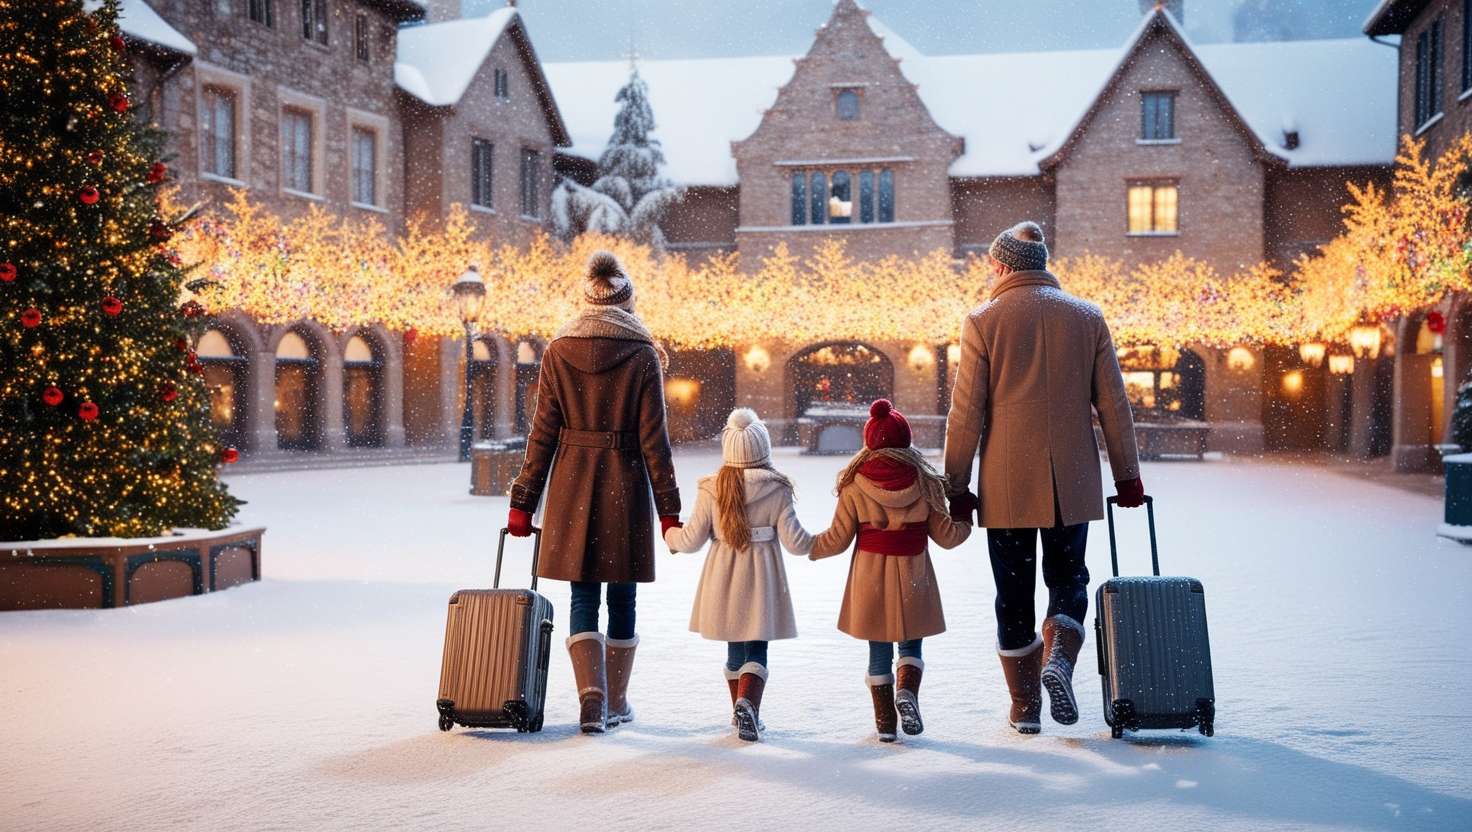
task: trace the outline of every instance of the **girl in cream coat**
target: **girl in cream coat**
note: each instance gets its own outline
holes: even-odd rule
[[[710,540],[711,544],[693,604],[690,629],[709,639],[729,642],[726,675],[734,710],[733,721],[742,740],[756,741],[761,728],[758,710],[767,677],[767,642],[797,637],[795,619],[780,548],[800,556],[811,552],[813,540],[796,518],[792,482],[771,467],[769,432],[753,411],[744,408],[732,411],[722,435],[723,466],[718,473],[701,479],[694,511],[684,526],[669,529],[664,538],[673,552],[695,553]]]

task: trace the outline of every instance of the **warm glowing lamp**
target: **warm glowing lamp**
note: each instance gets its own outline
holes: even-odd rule
[[[1430,370],[1432,379],[1441,380],[1444,376],[1444,363],[1442,357],[1438,356],[1432,361]]]
[[[1322,366],[1327,354],[1327,345],[1322,342],[1313,341],[1301,344],[1299,348],[1299,356],[1308,366],[1317,367]]]
[[[1241,372],[1249,371],[1255,366],[1256,358],[1250,349],[1242,346],[1232,347],[1227,356],[1227,364],[1230,369]]]
[[[771,366],[771,357],[767,350],[759,345],[754,345],[744,354],[744,363],[749,371],[759,374],[764,373]]]
[[[1281,382],[1283,391],[1290,396],[1297,396],[1302,390],[1304,383],[1304,377],[1302,372],[1298,370],[1293,370],[1283,374]]]
[[[1331,374],[1340,375],[1347,375],[1354,373],[1354,364],[1355,360],[1353,356],[1348,354],[1336,354],[1328,356],[1328,366]]]
[[[1349,344],[1355,355],[1360,358],[1371,359],[1378,357],[1382,343],[1382,330],[1378,324],[1366,322],[1358,324],[1350,329],[1349,336]]]
[[[915,344],[908,353],[907,360],[910,368],[916,372],[923,372],[932,368],[935,363],[935,355],[931,348],[923,344]]]
[[[451,286],[452,298],[464,328],[465,374],[464,379],[464,401],[459,440],[459,458],[461,462],[469,461],[474,431],[472,401],[474,350],[473,346],[475,325],[479,318],[486,296],[486,285],[473,263]]]
[[[948,364],[952,366],[959,364],[962,352],[959,344],[954,343],[947,345],[946,354]]]

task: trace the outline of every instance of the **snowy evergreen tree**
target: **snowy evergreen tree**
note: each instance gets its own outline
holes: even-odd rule
[[[553,221],[558,234],[566,239],[587,231],[625,235],[662,249],[664,240],[659,223],[667,211],[681,196],[681,190],[659,174],[665,159],[658,139],[651,137],[656,124],[648,99],[648,87],[634,66],[629,81],[616,95],[619,108],[614,121],[614,130],[598,164],[598,179],[589,188],[567,179],[560,184],[552,196]]]

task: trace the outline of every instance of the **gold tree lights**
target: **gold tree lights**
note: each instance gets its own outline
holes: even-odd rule
[[[162,534],[172,527],[223,527],[237,505],[215,478],[216,463],[234,453],[215,447],[206,394],[190,344],[203,320],[199,307],[191,319],[176,305],[185,274],[161,250],[176,228],[160,211],[157,190],[168,174],[158,155],[161,139],[134,120],[127,47],[116,26],[116,0],[89,15],[79,0],[0,0],[0,230],[0,539],[23,539],[71,535],[136,537]]]

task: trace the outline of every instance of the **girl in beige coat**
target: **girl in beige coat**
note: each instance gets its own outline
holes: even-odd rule
[[[810,557],[815,560],[841,553],[857,538],[838,624],[841,631],[870,643],[870,660],[867,681],[874,705],[876,728],[881,742],[895,741],[897,714],[906,734],[921,734],[923,725],[918,707],[918,693],[924,664],[921,658],[922,639],[946,630],[938,587],[928,553],[927,538],[949,550],[967,540],[971,526],[950,519],[944,502],[945,481],[912,446],[909,424],[887,399],[874,402],[864,430],[865,445],[840,475],[837,490],[839,501],[831,527],[815,539]],[[900,656],[897,668],[893,666],[895,642]]]
[[[769,432],[751,409],[733,410],[722,434],[723,465],[719,472],[700,480],[697,503],[686,525],[668,530],[664,538],[673,552],[693,553],[711,541],[692,611],[689,629],[709,639],[729,642],[725,672],[734,712],[732,720],[742,740],[757,741],[762,727],[758,713],[767,675],[767,642],[797,637],[795,619],[780,548],[802,556],[811,552],[813,540],[796,518],[792,482],[771,467]]]

